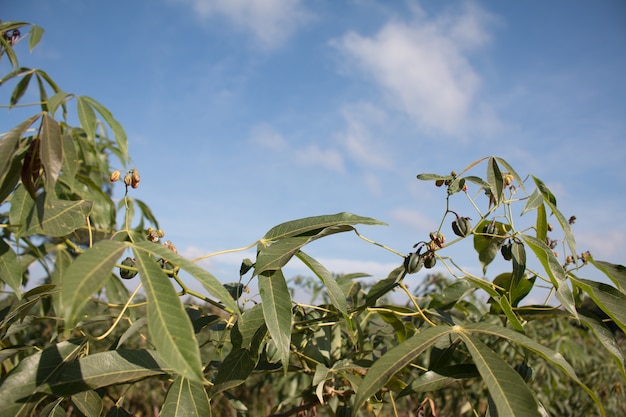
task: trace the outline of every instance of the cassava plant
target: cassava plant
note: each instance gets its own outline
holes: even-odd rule
[[[311,415],[326,416],[441,415],[539,416],[572,410],[565,405],[574,398],[585,406],[585,415],[616,415],[619,405],[604,399],[624,387],[623,333],[626,329],[626,274],[625,267],[597,260],[589,253],[578,251],[571,225],[575,219],[560,213],[555,196],[538,177],[522,177],[502,158],[486,157],[451,175],[421,174],[416,177],[441,188],[442,212],[440,227],[421,236],[412,249],[395,250],[364,237],[355,227],[385,224],[377,219],[344,213],[303,218],[279,224],[248,246],[187,260],[165,236],[148,205],[132,196],[142,179],[129,158],[126,134],[111,112],[93,98],[66,93],[43,70],[20,67],[18,57],[20,42],[27,41],[31,51],[40,41],[43,29],[23,22],[0,22],[0,65],[8,70],[0,79],[0,88],[12,88],[5,109],[32,109],[34,113],[13,128],[3,126],[0,141],[0,280],[5,288],[0,306],[0,416],[113,415],[149,414],[170,415]],[[308,243],[345,232],[398,255],[398,266],[383,278],[372,281],[366,270],[337,276],[304,251]],[[242,259],[238,282],[225,284],[196,263],[201,259],[256,247],[256,259]],[[590,367],[576,367],[579,356],[560,351],[565,337],[586,340],[598,348],[589,354],[605,367],[608,357],[615,377],[600,388]],[[455,262],[450,247],[476,253],[482,274],[472,273]],[[300,261],[311,270],[311,276],[287,280],[282,269],[290,261]],[[317,296],[309,304],[295,300],[290,285],[308,289]],[[604,283],[583,278],[587,268],[595,268],[608,277]],[[183,271],[204,289],[195,292],[180,279]],[[35,103],[22,103],[28,89],[34,85],[39,98]],[[541,386],[544,382],[567,381],[562,391]],[[544,303],[526,301],[531,293],[543,296]],[[258,296],[246,291],[258,287]]]

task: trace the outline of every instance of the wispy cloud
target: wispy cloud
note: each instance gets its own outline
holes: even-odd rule
[[[304,6],[302,0],[172,0],[191,6],[194,12],[201,18],[209,18],[220,17],[228,19],[236,28],[252,35],[255,40],[262,46],[266,48],[274,48],[285,42],[298,28],[311,19],[312,15]]]
[[[254,144],[256,144],[268,149],[271,149],[276,151],[284,149],[288,146],[288,143],[284,136],[278,132],[268,124],[261,124],[253,127],[250,134],[250,141]]]
[[[321,166],[332,171],[341,173],[345,172],[344,160],[340,152],[336,149],[331,148],[327,149],[321,149],[317,144],[311,144],[304,148],[299,149],[294,152],[297,161],[304,165],[314,165]]]
[[[352,65],[370,77],[380,86],[391,102],[398,106],[423,128],[447,134],[457,134],[467,127],[471,111],[481,84],[481,78],[469,60],[469,55],[490,41],[487,25],[492,17],[477,6],[468,5],[463,8],[450,11],[431,19],[416,7],[412,21],[391,20],[372,36],[350,32],[333,43],[345,56]]]

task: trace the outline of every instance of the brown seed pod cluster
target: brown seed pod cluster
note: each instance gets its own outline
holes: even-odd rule
[[[131,187],[135,189],[138,188],[139,183],[141,179],[137,169],[133,168],[123,176],[123,181],[126,187]],[[115,182],[119,180],[121,176],[120,170],[116,170],[111,173],[109,178],[111,182]]]

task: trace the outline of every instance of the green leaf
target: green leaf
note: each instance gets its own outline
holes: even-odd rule
[[[418,180],[427,181],[447,180],[451,180],[454,178],[450,175],[446,176],[444,176],[437,174],[421,173],[423,174],[418,174],[417,177]]]
[[[536,209],[543,205],[544,200],[542,196],[536,188],[527,199],[525,205],[520,214],[520,216],[528,212]]]
[[[530,338],[520,333],[505,327],[495,325],[482,322],[484,323],[474,323],[463,326],[464,332],[479,333],[507,339],[537,354],[558,368],[585,390],[598,406],[603,408],[596,394],[583,383],[578,377],[574,369],[563,357],[560,353],[556,352],[551,349],[544,346]]]
[[[474,286],[464,280],[458,280],[447,286],[441,291],[430,294],[431,300],[427,308],[434,309],[447,310],[453,307],[458,301],[462,299],[471,292],[474,291]]]
[[[39,26],[33,24],[30,29],[29,42],[29,48],[30,52],[32,52],[34,48],[38,45],[44,33],[44,29]]]
[[[547,273],[553,285],[556,289],[556,295],[558,300],[562,303],[563,307],[575,317],[577,317],[577,312],[575,306],[573,295],[566,281],[566,275],[565,271],[552,251],[545,243],[532,236],[522,234],[521,236],[526,243],[531,249]]]
[[[85,132],[89,141],[93,142],[95,140],[97,121],[96,116],[94,111],[87,101],[82,96],[76,96],[77,104],[77,112],[78,116],[81,126]]]
[[[5,134],[0,141],[0,182],[4,181],[5,177],[10,170],[12,165],[12,161],[19,156],[18,152],[20,148],[20,140],[25,133],[42,115],[35,115],[25,120]]]
[[[36,392],[41,388],[51,383],[63,365],[77,355],[83,346],[82,341],[74,340],[57,343],[23,359],[5,376],[0,381],[0,417],[11,417],[28,414],[42,396]]]
[[[263,312],[263,308],[261,304],[257,304],[243,313],[241,317],[236,323],[241,336],[241,347],[249,347],[256,332],[260,327],[265,325],[265,320]]]
[[[221,364],[215,378],[214,385],[211,390],[211,397],[213,398],[219,393],[242,384],[246,381],[256,366],[256,355],[252,354],[249,349],[245,348],[237,349],[231,351]]]
[[[40,142],[40,150],[41,160],[46,176],[46,189],[48,193],[52,194],[62,166],[63,158],[63,146],[59,124],[51,117],[46,113],[42,119]]]
[[[552,193],[544,183],[539,179],[533,176],[533,179],[537,187],[542,194],[546,203],[550,208],[553,214],[557,219],[564,234],[565,240],[572,255],[576,255],[576,242],[568,220],[557,208],[557,204],[556,199]]]
[[[588,261],[607,276],[617,287],[620,292],[626,294],[626,267],[622,265],[616,264],[611,263],[603,261],[597,261],[593,259],[593,257],[589,256]]]
[[[179,417],[211,416],[211,409],[209,399],[202,383],[197,382],[178,376],[171,385],[161,409],[159,416],[166,417],[170,416]]]
[[[203,383],[202,366],[199,348],[196,340],[191,322],[169,278],[147,251],[143,250],[137,245],[132,245],[141,281],[145,290],[148,303],[147,312],[151,340],[165,362],[180,375],[198,383]]]
[[[539,407],[532,392],[518,373],[509,365],[497,356],[494,352],[478,339],[461,331],[460,335],[487,387],[500,416],[522,417],[540,417]]]
[[[494,204],[497,205],[502,201],[504,197],[503,192],[503,177],[497,163],[496,158],[492,157],[489,160],[487,168],[487,182],[490,187],[490,192],[494,199]]]
[[[9,107],[10,108],[14,107],[19,101],[26,91],[33,74],[32,72],[28,72],[23,75],[20,81],[19,81],[14,89],[10,98]]]
[[[79,393],[72,396],[71,399],[75,406],[86,416],[99,416],[103,409],[103,403],[101,398],[96,392],[92,390],[87,390]]]
[[[59,396],[69,396],[87,390],[95,390],[107,386],[134,382],[149,377],[174,373],[172,369],[168,367],[155,350],[146,350],[136,349],[134,350],[122,350],[108,351],[91,354],[65,364],[49,383],[38,386],[36,391]]]
[[[621,371],[623,377],[626,379],[626,371],[624,357],[620,347],[613,334],[602,322],[593,318],[579,313],[579,318],[594,334],[597,340],[599,341],[612,357]]]
[[[536,230],[536,235],[537,239],[541,241],[545,241],[547,237],[548,231],[547,213],[546,212],[545,205],[541,204],[537,209]]]
[[[623,332],[626,332],[626,307],[626,295],[622,293],[610,285],[598,282],[575,277],[571,275],[572,282],[586,292],[598,306],[603,311],[618,325]]]
[[[17,298],[21,299],[22,295],[21,291],[22,279],[22,270],[17,255],[5,241],[6,240],[0,238],[0,280],[7,284],[14,292]]]
[[[326,288],[326,290],[331,302],[342,314],[347,315],[347,305],[345,296],[337,282],[329,271],[322,265],[318,261],[301,251],[299,251],[296,255],[322,282]]]
[[[479,260],[482,266],[483,274],[485,274],[488,266],[495,258],[498,254],[504,238],[499,236],[506,236],[510,227],[506,224],[485,219],[476,226],[477,233],[474,233],[473,241],[474,249],[478,254]],[[498,236],[484,235],[482,232],[486,226],[491,224],[493,223],[496,228],[496,233]]]
[[[358,224],[371,225],[385,225],[387,224],[372,218],[358,216],[350,213],[343,212],[332,215],[326,215],[304,218],[283,223],[274,227],[267,232],[263,238],[266,241],[273,241],[303,234],[314,230],[318,230],[334,226],[354,225]]]
[[[292,309],[290,292],[281,270],[265,271],[258,276],[258,283],[264,316],[266,325],[278,351],[285,373],[288,371],[291,337],[292,317]]]
[[[507,172],[511,174],[514,178],[523,191],[525,191],[524,181],[508,162],[503,159],[499,157],[494,158],[503,166],[506,168]]]
[[[83,308],[93,294],[100,290],[104,284],[110,277],[114,266],[127,246],[119,242],[108,240],[102,240],[84,252],[71,264],[66,273],[61,276],[61,298],[65,311],[65,327],[69,329],[75,325],[82,313]]]
[[[441,337],[453,332],[453,328],[446,326],[437,326],[428,328],[394,347],[388,351],[370,367],[357,390],[354,405],[354,409],[359,409],[364,402],[383,388],[388,381],[397,373],[414,361],[417,357],[427,349],[435,344]]]
[[[197,279],[209,293],[220,300],[234,314],[240,314],[238,306],[220,281],[207,271],[192,262],[177,254],[162,245],[146,241],[135,242],[133,246],[160,258],[166,259],[171,263],[179,267]]]
[[[126,134],[122,126],[113,116],[110,111],[97,101],[90,97],[82,96],[81,98],[100,114],[104,120],[110,127],[116,140],[117,145],[121,154],[120,157],[120,161],[125,165],[129,162],[128,149],[128,142]]]

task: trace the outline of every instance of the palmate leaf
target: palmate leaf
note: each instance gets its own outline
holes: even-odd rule
[[[266,325],[278,351],[285,373],[288,369],[291,339],[292,313],[291,296],[281,269],[273,271],[266,271],[260,274],[258,278],[258,283],[262,304],[261,302]]]
[[[198,383],[203,383],[202,366],[199,348],[196,340],[191,322],[169,278],[149,253],[134,245],[133,250],[135,255],[136,263],[146,295],[148,303],[147,309],[148,323],[152,343],[155,345],[163,360],[180,375]]]
[[[37,393],[38,390],[48,387],[65,362],[75,357],[83,347],[83,340],[73,340],[62,342],[35,353],[21,360],[18,365],[9,372],[4,378],[0,379],[0,417],[12,417],[20,415],[27,415],[30,410],[35,407],[37,401],[42,395]]]
[[[168,249],[165,246],[146,241],[140,241],[133,244],[134,247],[151,254],[156,257],[166,259],[171,263],[179,267],[190,274],[201,283],[206,290],[213,296],[220,300],[233,314],[241,314],[235,301],[219,280],[211,274],[194,263]]]
[[[492,350],[478,339],[461,331],[459,334],[470,354],[482,378],[497,409],[499,416],[524,417],[540,417],[539,407],[532,392],[519,374],[510,365],[505,362]]]
[[[162,417],[180,417],[211,416],[211,409],[209,399],[203,385],[200,383],[178,376],[171,385],[169,389],[159,415]]]
[[[93,294],[100,290],[110,276],[114,266],[126,248],[123,243],[109,240],[102,240],[84,252],[70,265],[65,274],[61,275],[61,305],[65,307],[64,315],[66,328],[73,328],[82,313],[83,308]]]

